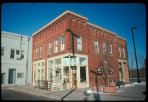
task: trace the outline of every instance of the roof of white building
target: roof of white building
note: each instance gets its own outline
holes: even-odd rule
[[[15,33],[5,31],[1,31],[1,34],[5,34],[13,36],[20,37],[22,36],[28,38],[28,37],[33,38],[31,36],[27,36],[27,35]]]

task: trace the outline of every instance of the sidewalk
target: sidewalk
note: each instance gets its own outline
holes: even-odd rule
[[[85,91],[89,89],[89,88],[78,89],[74,90],[69,90],[55,91],[53,92],[40,89],[36,89],[32,86],[24,86],[18,85],[20,86],[2,86],[3,88],[7,88],[18,91],[22,91],[28,93],[39,96],[42,96],[50,98],[57,100],[79,100],[83,101],[82,100],[86,101],[93,100],[99,100],[103,101],[108,100],[116,100],[120,101],[125,100],[123,101],[128,100],[133,100],[137,101],[139,100],[143,100],[145,99],[145,95],[142,92],[146,91],[146,86],[144,85],[137,85],[130,87],[125,87],[117,88],[117,92],[115,93],[106,93],[94,94],[94,93],[86,95],[85,92]]]

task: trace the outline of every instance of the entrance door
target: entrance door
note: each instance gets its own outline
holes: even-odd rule
[[[5,84],[6,73],[2,73],[1,76],[1,84]]]
[[[9,69],[8,84],[14,84],[15,82],[15,78],[16,74],[15,76],[16,72],[16,69]]]
[[[76,70],[72,70],[72,87],[73,89],[77,88],[77,79]]]

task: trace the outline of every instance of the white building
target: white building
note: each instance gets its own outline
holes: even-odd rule
[[[12,84],[19,85],[32,84],[32,38],[28,36],[18,34],[2,31],[1,34],[1,84]]]

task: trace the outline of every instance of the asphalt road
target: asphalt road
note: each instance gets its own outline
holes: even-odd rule
[[[2,88],[1,91],[1,96],[2,100],[54,100],[54,99],[49,98],[41,96],[37,96],[27,93],[17,91],[5,88]]]

